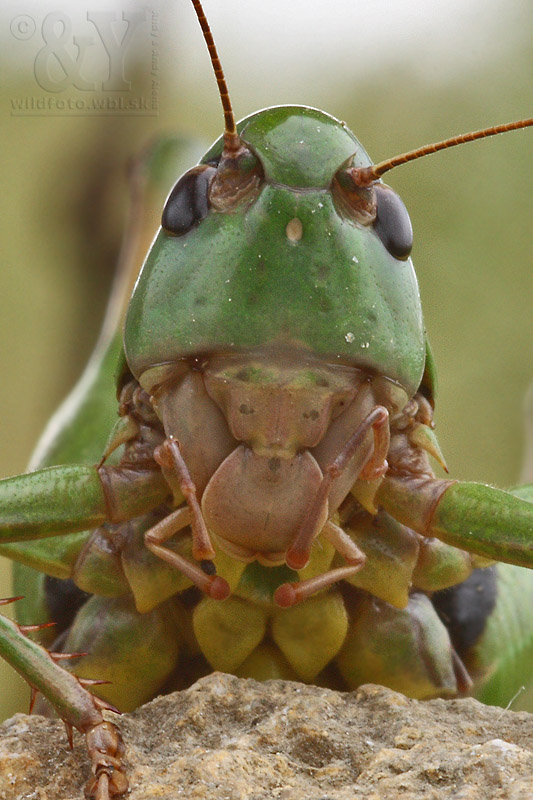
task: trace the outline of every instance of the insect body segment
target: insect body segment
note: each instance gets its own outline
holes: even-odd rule
[[[337,685],[355,685],[364,672],[349,665],[381,602],[387,606],[392,626],[412,628],[412,648],[404,652],[405,673],[417,674],[432,662],[431,678],[419,680],[419,696],[457,693],[468,684],[446,630],[427,596],[464,580],[492,557],[528,564],[531,558],[531,504],[499,490],[434,478],[428,456],[443,460],[432,430],[432,365],[424,334],[416,279],[407,253],[409,234],[403,205],[361,192],[343,176],[368,159],[351,133],[324,113],[292,106],[259,113],[238,125],[249,170],[223,168],[214,207],[209,193],[216,184],[221,141],[204,156],[205,167],[180,180],[166,203],[169,211],[178,202],[174,228],[190,206],[193,215],[181,231],[159,232],[129,306],[125,332],[126,360],[120,380],[119,421],[93,460],[104,450],[107,460],[97,467],[62,465],[3,482],[3,542],[12,557],[47,570],[53,563],[17,540],[67,533],[68,547],[53,568],[92,596],[75,617],[64,647],[90,653],[76,666],[80,674],[98,674],[114,683],[99,692],[125,708],[139,704],[177,674],[201,674],[202,664],[252,675],[275,674],[316,681],[323,670],[337,669]],[[418,651],[419,628],[442,632],[429,638],[430,654]],[[307,163],[326,131],[329,157]],[[128,645],[138,638],[136,669],[130,670]],[[287,236],[287,225],[297,218],[302,236]],[[116,621],[103,632],[96,622],[105,614]],[[33,522],[21,500],[24,495],[32,497]],[[392,661],[384,657],[380,668],[392,678]],[[113,666],[103,656],[112,646],[116,654]],[[401,259],[390,254],[403,241]],[[330,643],[316,651],[315,638]],[[182,198],[197,193],[189,207]],[[149,615],[150,645],[144,633]]]
[[[533,511],[531,486],[510,492],[434,476],[430,458],[446,467],[433,428],[435,371],[424,328],[417,282],[411,261],[412,229],[403,201],[377,178],[408,156],[372,167],[369,156],[346,126],[324,112],[300,106],[282,106],[258,112],[235,126],[216,55],[199,2],[195,2],[217,71],[225,112],[226,132],[174,186],[164,206],[161,226],[127,305],[126,299],[139,270],[141,245],[153,231],[151,177],[162,163],[148,155],[147,173],[139,177],[120,281],[103,336],[79,388],[45,434],[29,474],[0,481],[0,551],[17,561],[16,588],[31,599],[29,614],[65,612],[55,649],[78,654],[72,663],[77,676],[112,681],[96,692],[127,711],[164,690],[183,687],[213,668],[251,677],[299,679],[339,688],[353,688],[373,679],[418,698],[451,697],[488,686],[492,701],[506,702],[491,633],[505,604],[497,589],[512,580],[533,596],[532,578],[517,566],[533,567]],[[162,159],[167,182],[155,191],[160,203],[183,166],[181,145],[176,159]],[[487,603],[463,621],[464,597],[479,584],[487,588]],[[60,676],[48,680],[52,702],[61,709],[68,682]],[[21,669],[33,687],[33,656],[18,642]],[[88,794],[103,800],[124,789],[105,787],[107,770]],[[0,651],[10,658],[10,632],[0,633]],[[117,360],[118,422],[111,400]],[[90,725],[101,731],[98,710]]]
[[[97,466],[56,466],[2,482],[3,546],[12,557],[72,581],[91,596],[73,619],[64,647],[89,653],[76,666],[79,675],[98,674],[114,683],[98,692],[127,709],[143,702],[164,685],[212,667],[252,675],[285,675],[350,687],[373,676],[372,661],[351,664],[381,603],[396,630],[408,627],[410,645],[401,657],[406,676],[429,670],[427,680],[418,679],[419,697],[461,692],[469,682],[429,595],[465,580],[472,571],[496,557],[527,565],[531,560],[532,507],[528,502],[496,489],[435,478],[428,457],[442,458],[432,428],[433,376],[414,271],[407,255],[409,231],[403,206],[356,187],[344,177],[368,158],[353,135],[327,114],[298,107],[283,107],[256,114],[238,126],[243,150],[227,156],[220,141],[203,158],[205,166],[179,181],[166,206],[179,202],[173,227],[192,209],[183,231],[159,232],[130,302],[125,331],[126,358],[119,381],[119,421],[87,459],[97,462],[103,450],[107,460]],[[383,679],[412,692],[411,683],[398,683],[396,658],[379,657]],[[19,540],[53,536],[53,558]],[[420,629],[427,630],[428,653],[419,651]],[[288,224],[299,219],[302,235],[287,235]],[[370,648],[390,636],[384,624]],[[133,671],[128,644],[138,641]],[[325,131],[328,157],[319,148]],[[113,618],[104,631],[97,620]],[[192,206],[182,199],[193,191]]]

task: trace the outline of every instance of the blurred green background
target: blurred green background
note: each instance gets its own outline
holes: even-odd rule
[[[45,2],[32,4],[33,37],[19,20],[20,7],[7,2],[0,13],[2,56],[0,151],[2,164],[0,306],[2,329],[0,349],[0,475],[23,471],[44,423],[80,373],[98,331],[118,249],[127,203],[124,175],[126,161],[153,133],[175,131],[213,140],[221,131],[221,115],[205,48],[187,0],[152,5],[157,25],[155,47],[160,84],[157,116],[13,115],[15,99],[48,95],[36,83],[32,64],[43,43],[39,25],[51,9]],[[529,0],[490,0],[469,3],[380,0],[372,5],[346,0],[327,3],[227,0],[223,3],[205,1],[239,118],[265,105],[293,102],[317,106],[345,120],[376,160],[453,134],[531,115],[533,106],[533,7]],[[415,230],[414,262],[417,269],[428,330],[439,371],[437,431],[453,477],[508,485],[518,480],[523,447],[523,398],[532,375],[533,217],[533,131],[526,131],[453,150],[399,169],[387,178],[408,205]],[[25,707],[28,692],[0,663],[1,715]],[[150,76],[142,35],[126,63],[127,78],[144,91]],[[9,564],[1,564],[0,596],[9,595]],[[68,14],[80,13],[80,26],[87,14],[83,4],[70,4]]]

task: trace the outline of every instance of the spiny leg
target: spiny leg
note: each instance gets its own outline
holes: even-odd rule
[[[41,692],[53,706],[66,726],[69,743],[72,747],[72,727],[85,734],[93,777],[87,782],[86,795],[97,800],[110,800],[124,794],[128,788],[128,782],[123,770],[121,756],[124,749],[120,733],[116,726],[103,718],[102,709],[117,711],[104,700],[91,695],[82,684],[90,685],[93,681],[83,681],[61,667],[57,661],[71,654],[51,654],[38,644],[24,636],[29,627],[22,627],[0,615],[0,653],[29,684],[32,694],[30,712],[37,692]],[[0,605],[5,605],[19,598],[0,599]]]

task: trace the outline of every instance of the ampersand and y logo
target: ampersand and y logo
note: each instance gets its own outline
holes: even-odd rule
[[[95,37],[72,35],[72,25],[69,17],[61,12],[48,13],[43,22],[42,33],[45,44],[36,56],[35,63],[35,76],[38,83],[46,92],[60,92],[72,86],[80,90],[94,91],[100,88],[105,91],[128,91],[131,87],[130,81],[126,80],[124,73],[124,57],[134,33],[146,18],[145,12],[122,12],[122,20],[128,24],[120,42],[112,28],[117,16],[112,12],[87,12],[87,20],[93,24],[108,59],[109,70],[107,79],[100,84],[83,76],[82,71],[87,48],[96,44]],[[71,54],[70,45],[77,47],[77,53],[74,58]],[[55,73],[51,74],[51,65],[55,60]]]

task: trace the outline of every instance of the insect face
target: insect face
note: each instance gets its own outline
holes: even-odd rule
[[[250,156],[239,174],[240,191],[224,191],[224,180],[237,181],[219,174],[223,140],[219,140],[204,157],[202,165],[182,177],[168,199],[163,216],[163,228],[148,258],[132,300],[126,324],[126,354],[133,373],[148,386],[147,370],[200,354],[274,349],[318,356],[329,363],[369,368],[399,382],[410,395],[419,387],[425,361],[425,342],[417,283],[409,257],[411,230],[407,213],[397,195],[380,183],[368,188],[349,185],[350,170],[367,167],[371,161],[353,134],[343,125],[325,113],[312,109],[288,106],[265,110],[249,117],[239,125],[239,136]]]

